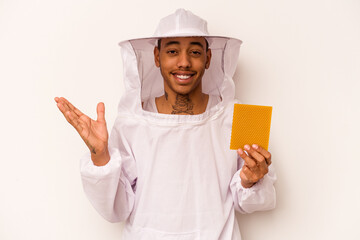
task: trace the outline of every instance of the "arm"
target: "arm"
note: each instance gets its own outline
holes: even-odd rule
[[[235,209],[242,213],[250,213],[256,211],[263,211],[273,209],[276,203],[276,196],[275,189],[273,185],[276,179],[276,175],[272,166],[270,166],[271,162],[271,154],[267,151],[259,146],[256,145],[250,146],[246,144],[244,148],[248,154],[246,154],[241,148],[238,151],[241,169],[235,173],[231,182],[230,187],[233,197]]]
[[[96,210],[107,220],[111,222],[116,222],[124,220],[128,217],[132,210],[134,202],[134,188],[136,180],[136,175],[133,161],[127,156],[125,160],[120,156],[119,147],[117,144],[121,144],[121,139],[117,139],[118,133],[115,129],[110,140],[110,147],[108,147],[108,135],[105,118],[105,109],[103,103],[99,103],[97,107],[97,121],[91,119],[76,108],[68,101],[64,98],[55,98],[58,107],[68,122],[74,127],[90,150],[81,160],[80,170],[85,193]]]

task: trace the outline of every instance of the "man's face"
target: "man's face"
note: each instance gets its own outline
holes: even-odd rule
[[[176,38],[165,38],[161,39],[160,51],[157,47],[154,50],[155,63],[157,67],[160,67],[161,73],[164,79],[164,83],[165,91],[172,91],[178,94],[189,94],[201,86],[201,82],[205,69],[209,68],[211,57],[211,50],[206,48],[206,40],[202,37],[180,37]]]

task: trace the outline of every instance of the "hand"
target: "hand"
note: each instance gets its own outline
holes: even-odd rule
[[[256,144],[251,145],[245,145],[244,148],[248,154],[247,154],[240,148],[238,149],[238,153],[240,157],[244,160],[244,164],[240,172],[241,183],[243,187],[248,188],[252,186],[261,179],[268,173],[268,167],[271,163],[271,153]]]
[[[59,109],[63,114],[67,121],[74,127],[86,144],[90,150],[91,154],[92,161],[94,162],[94,165],[101,166],[106,164],[110,160],[110,156],[108,150],[108,133],[106,125],[105,116],[105,107],[103,103],[98,103],[97,108],[97,119],[96,121],[90,118],[72,105],[69,101],[64,98],[60,98],[56,97],[55,100]]]

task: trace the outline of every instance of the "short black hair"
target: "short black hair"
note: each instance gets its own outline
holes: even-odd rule
[[[157,47],[160,51],[161,41],[162,40],[160,37],[157,41]],[[208,39],[204,38],[206,43],[206,52],[209,48],[209,45],[207,40]]]

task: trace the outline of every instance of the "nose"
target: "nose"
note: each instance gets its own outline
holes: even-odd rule
[[[179,54],[178,57],[177,67],[180,68],[190,68],[191,66],[190,56],[185,52],[183,52]]]

